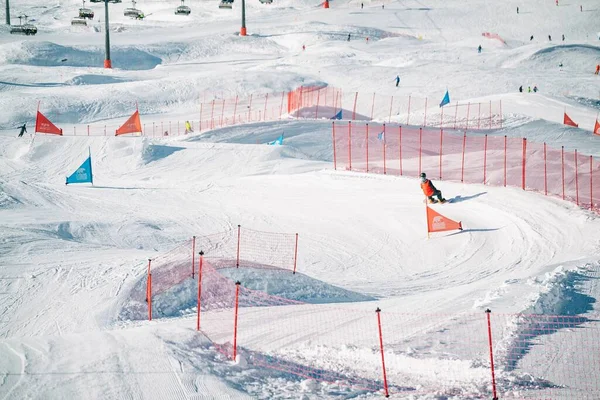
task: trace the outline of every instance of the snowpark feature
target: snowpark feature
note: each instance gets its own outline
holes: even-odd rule
[[[72,29],[69,15],[81,5],[76,0],[43,6],[28,0],[13,6],[35,19],[40,31],[35,37],[16,38],[0,27],[0,249],[0,398],[349,398],[371,398],[388,393],[394,398],[599,398],[598,302],[598,216],[572,203],[534,193],[517,188],[490,186],[490,171],[504,170],[503,157],[492,144],[514,139],[539,155],[544,148],[565,149],[565,184],[574,196],[596,180],[596,169],[582,180],[575,155],[597,166],[599,138],[591,133],[598,114],[596,64],[598,11],[593,1],[582,1],[583,7],[536,0],[516,13],[517,1],[500,4],[402,1],[381,3],[331,2],[329,10],[312,1],[247,2],[248,36],[239,37],[239,1],[220,11],[216,3],[199,3],[185,20],[172,13],[180,1],[144,2],[145,20],[125,19],[122,5],[110,5],[114,70],[102,70],[103,22]],[[416,177],[333,170],[332,119],[342,108],[344,120],[359,119],[391,125],[416,133],[420,125],[443,128],[443,142],[421,154],[422,167],[433,177],[442,165],[441,190],[463,201],[431,208],[464,225],[463,232],[435,234],[427,241],[426,216]],[[275,261],[256,260],[246,266],[241,250],[239,268],[223,267],[235,260],[237,224],[247,227],[259,232],[298,232],[297,270],[260,267]],[[154,317],[146,322],[147,258],[152,259],[153,285],[180,265],[166,256],[175,248],[187,278],[151,295]],[[16,138],[15,127],[35,120],[38,100],[47,118],[65,134]],[[283,96],[306,87],[326,87],[299,113],[279,112]],[[64,177],[76,170],[92,149],[95,186],[64,185]],[[138,123],[145,137],[112,135],[130,116],[137,101],[144,124]],[[203,254],[202,334],[196,330],[198,274],[190,275]],[[190,240],[228,231],[210,243],[223,254],[210,260]],[[468,124],[465,157],[471,184],[444,181],[461,168],[464,127]],[[559,153],[548,153],[549,187],[560,186]],[[201,134],[172,137],[185,121],[202,122]],[[417,171],[419,153],[414,145],[402,162]],[[457,135],[455,152],[446,154],[446,135]],[[373,131],[373,140],[390,141],[389,132]],[[289,260],[296,236],[291,233],[284,252]],[[452,102],[439,109],[439,100],[448,88]],[[370,147],[357,147],[371,162],[387,160],[373,158]],[[539,86],[539,93],[517,93],[520,86]],[[562,125],[565,111],[580,128]],[[486,155],[485,135],[495,150]],[[481,32],[493,32],[503,39],[483,37]],[[266,146],[283,135],[282,146]],[[537,155],[532,170],[543,171]],[[400,73],[402,81],[397,89],[393,78]],[[567,41],[554,44],[563,32]]]

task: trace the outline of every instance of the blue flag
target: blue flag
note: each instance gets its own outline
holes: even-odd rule
[[[447,90],[440,104],[440,108],[444,106],[445,105],[450,103],[449,93],[448,90]]]
[[[280,136],[275,140],[268,143],[268,145],[281,145],[283,144],[284,134],[283,134]]]
[[[93,184],[92,170],[91,159],[91,154],[76,171],[70,176],[66,178],[66,184],[77,183],[84,183],[88,182]]]
[[[341,120],[342,118],[342,110],[339,111],[339,112],[334,115],[331,119],[334,120]]]
[[[383,141],[385,140],[385,131],[380,132],[377,136],[377,139]]]

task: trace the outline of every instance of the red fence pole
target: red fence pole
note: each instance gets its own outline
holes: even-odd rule
[[[442,106],[441,110],[440,119],[440,127],[443,128],[443,112],[444,108]]]
[[[220,125],[222,128],[223,124],[224,114],[224,109],[226,101],[227,100],[223,99],[222,108],[222,110],[220,120]]]
[[[365,135],[366,141],[366,172],[370,171],[369,170],[369,140],[368,136],[369,130],[369,126],[367,122],[366,127],[366,131]]]
[[[356,110],[357,102],[358,92],[356,92],[355,95],[353,110],[352,120],[355,120],[356,118]]]
[[[565,197],[565,177],[564,158],[564,146],[561,146],[561,156],[562,176],[562,198],[564,201]]]
[[[543,145],[543,149],[544,165],[544,192],[546,196],[547,194],[547,153],[546,144],[544,141]]]
[[[237,255],[236,264],[236,268],[239,268],[240,254],[240,248],[241,230],[241,225],[238,225],[238,229],[237,248]]]
[[[425,102],[424,119],[423,126],[426,126],[426,122],[427,108],[428,99],[426,96]]]
[[[238,281],[234,284],[236,284],[235,306],[234,321],[234,328],[233,349],[233,361],[235,361],[237,353],[237,334],[238,316],[239,294],[239,288],[242,282]]]
[[[334,170],[337,170],[337,166],[336,147],[335,128],[335,121],[332,121],[332,136],[333,152]]]
[[[443,145],[443,128],[441,128],[440,131],[440,138],[439,165],[439,178],[441,181],[442,177],[442,163]]]
[[[295,244],[294,261],[294,267],[293,274],[295,274],[297,265],[297,261],[298,245],[298,233],[296,233],[295,236]]]
[[[387,377],[385,365],[384,352],[382,336],[382,332],[380,314],[381,311],[378,307],[376,310],[378,326],[380,348],[382,363],[383,379],[384,385],[385,397],[389,397],[389,394],[387,381]]]
[[[201,307],[202,282],[203,255],[204,255],[203,251],[200,251],[199,253],[200,259],[199,257],[198,274],[199,277],[198,282],[197,307],[197,331],[201,330],[200,329]]]
[[[192,278],[194,278],[195,257],[195,246],[196,236],[193,236],[192,245]]]
[[[151,268],[151,259],[148,259],[147,278],[147,300],[146,298],[148,305],[148,318],[150,322],[152,319],[152,289]]]
[[[526,147],[527,139],[523,137],[522,142],[522,189],[525,190],[526,186]]]
[[[391,121],[391,119],[393,104],[393,96],[391,96],[390,106],[390,110],[389,114],[388,123],[392,122]]]
[[[387,125],[383,124],[383,138],[382,142],[383,150],[383,161],[384,175],[385,175],[387,171],[386,170],[386,126]]]
[[[233,124],[235,124],[235,118],[237,110],[238,100],[238,95],[236,94],[235,102],[234,106],[233,115]]]
[[[505,134],[504,139],[504,187],[506,187],[507,183],[507,137]]]
[[[485,186],[486,180],[486,175],[487,157],[487,148],[488,136],[486,133],[484,140],[484,159],[483,178],[483,183]]]
[[[372,102],[371,118],[369,119],[373,120],[374,112],[374,105],[375,97],[375,93],[373,93]]]
[[[593,158],[590,154],[590,210],[593,210],[593,181],[592,177],[593,173]]]
[[[400,169],[400,173],[401,177],[403,175],[402,160],[402,126],[399,126],[399,159]]]
[[[462,156],[461,175],[461,182],[464,182],[464,170],[465,158],[466,140],[466,130],[463,136],[463,141]]]
[[[579,207],[579,202],[578,183],[578,168],[577,151],[576,148],[574,154],[575,170],[575,174],[576,192],[576,203]]]
[[[419,128],[419,166],[418,171],[419,175],[421,174],[422,170],[422,128]]]
[[[467,113],[466,120],[465,131],[468,130],[468,126],[470,113],[470,103],[469,101],[467,108]]]
[[[348,156],[349,166],[349,170],[352,170],[352,166],[351,162],[352,158],[351,153],[351,121],[349,121],[348,124]]]
[[[487,320],[488,336],[490,356],[491,370],[492,378],[492,382],[493,400],[498,400],[496,386],[495,376],[495,372],[493,356],[493,345],[492,338],[491,323],[490,318],[491,310],[487,308],[486,312]]]

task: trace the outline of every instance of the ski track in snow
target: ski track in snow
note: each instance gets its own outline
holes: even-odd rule
[[[378,2],[341,1],[325,11],[312,1],[277,0],[269,6],[248,0],[249,37],[239,37],[239,1],[232,11],[219,10],[216,3],[193,3],[190,18],[172,15],[178,1],[137,3],[149,16],[143,21],[128,20],[121,12],[126,4],[110,5],[114,70],[102,70],[102,36],[95,31],[102,8],[92,3],[97,16],[90,28],[72,28],[69,21],[81,4],[73,0],[46,7],[29,0],[13,6],[13,13],[28,13],[41,28],[35,37],[16,37],[0,26],[0,275],[0,398],[210,399],[277,398],[370,398],[373,394],[328,383],[318,383],[282,371],[232,364],[215,351],[206,337],[195,332],[190,309],[180,310],[183,315],[150,322],[118,319],[136,287],[145,280],[146,262],[190,238],[245,227],[261,231],[299,233],[298,272],[325,284],[316,290],[339,296],[332,286],[377,300],[329,305],[314,304],[245,309],[240,334],[243,345],[253,352],[376,381],[380,380],[379,355],[371,337],[373,316],[350,310],[409,313],[407,326],[390,325],[385,341],[390,380],[409,392],[392,396],[412,399],[468,395],[489,396],[488,372],[477,359],[447,359],[442,343],[459,340],[460,332],[478,326],[458,318],[490,308],[496,313],[581,313],[593,324],[598,315],[599,277],[600,248],[598,216],[565,202],[518,189],[436,182],[447,196],[461,195],[465,200],[436,208],[449,217],[461,220],[466,230],[426,238],[424,212],[417,179],[332,170],[331,122],[286,120],[230,127],[184,137],[155,138],[143,137],[29,136],[15,138],[15,127],[27,121],[32,132],[36,105],[58,125],[120,125],[138,102],[142,116],[167,123],[198,118],[198,102],[261,93],[281,93],[302,85],[325,84],[361,94],[362,103],[372,92],[401,99],[429,97],[434,112],[445,88],[459,104],[503,101],[504,129],[491,132],[600,156],[600,138],[590,134],[597,114],[598,77],[592,74],[600,52],[596,34],[600,10],[592,0],[557,7],[550,1],[496,4],[475,0],[455,4],[409,0]],[[503,389],[522,390],[516,373],[528,373],[531,365],[550,382],[565,386],[563,365],[570,354],[594,353],[577,329],[557,330],[538,347],[531,338],[524,350],[510,345],[525,327],[515,317],[496,340],[518,356],[512,370],[497,373]],[[93,157],[95,186],[65,186],[64,180],[90,152]],[[213,340],[223,343],[231,341],[231,322],[222,323],[228,312],[209,312],[205,316]],[[433,371],[455,371],[460,377],[446,392],[410,394],[410,390],[437,384]],[[568,301],[576,294],[591,302],[585,309]],[[519,86],[540,86],[539,94],[516,93]],[[582,129],[561,125],[564,110]],[[283,133],[285,146],[261,146]],[[507,44],[480,36],[484,32],[498,33]],[[413,352],[436,353],[437,357],[419,359]],[[228,279],[250,276],[230,270]],[[399,89],[392,83],[397,73],[402,79]],[[296,292],[311,294],[311,286]]]

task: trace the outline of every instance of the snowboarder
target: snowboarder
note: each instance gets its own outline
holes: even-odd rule
[[[303,52],[304,50],[305,52],[305,48],[306,48],[304,44],[302,47]]]
[[[361,3],[361,9],[363,9],[364,5],[365,4]]]
[[[396,87],[398,87],[400,82],[400,78],[398,74],[395,79],[396,83]]]
[[[382,5],[382,9],[386,8],[385,7],[383,3]]]
[[[562,34],[562,41],[565,41],[565,36],[566,35]]]
[[[168,131],[165,131],[164,134],[164,136],[168,136]]]
[[[537,86],[534,85],[533,92],[536,93],[537,93],[538,89]]]
[[[562,71],[563,67],[563,63],[561,61],[559,64],[559,71]]]
[[[599,75],[600,71],[600,65],[599,63],[596,67],[595,74],[598,75]]]
[[[559,0],[556,0],[555,2],[557,7],[559,4]]]
[[[522,93],[523,91],[523,89],[522,84],[519,88],[519,92]]]
[[[532,91],[530,86],[528,86],[528,93],[531,93]]]
[[[551,35],[548,35],[548,36],[549,41],[553,40],[551,39]]]
[[[420,173],[421,181],[421,188],[423,192],[427,198],[429,203],[438,203],[436,202],[444,203],[447,201],[443,197],[441,191],[436,188],[431,181],[427,179],[425,173]],[[437,200],[434,199],[434,196],[436,196]]]
[[[26,123],[23,124],[23,125],[19,127],[20,131],[19,135],[18,136],[18,137],[22,137],[24,133],[26,133],[27,132],[26,127]]]
[[[481,53],[482,50],[482,46],[480,44],[478,47],[478,53]]]
[[[192,133],[193,133],[193,128],[191,126],[190,122],[186,120],[185,123],[185,134]]]
[[[516,8],[517,14],[519,14],[519,7]]]
[[[580,12],[584,11],[582,9],[582,5],[580,5]]]
[[[533,37],[535,36],[531,35],[530,40],[531,41],[535,38]]]
[[[347,39],[348,43],[349,42],[351,38],[351,34],[349,32]]]

